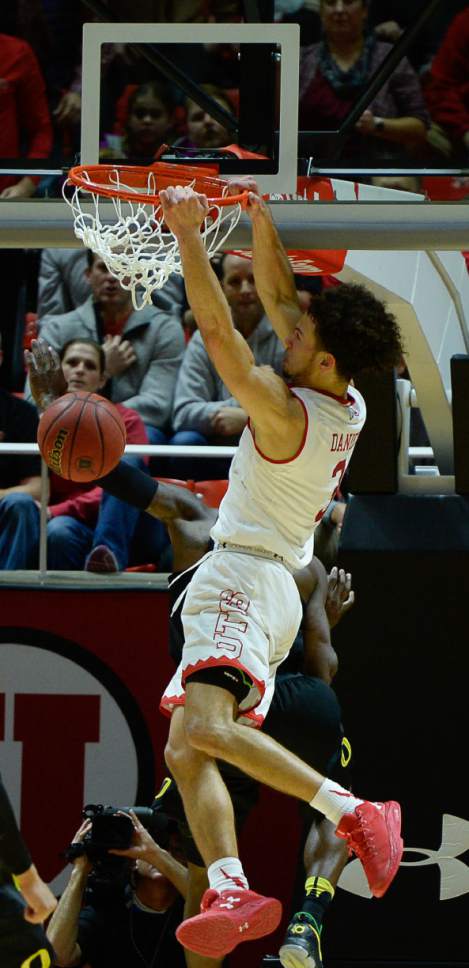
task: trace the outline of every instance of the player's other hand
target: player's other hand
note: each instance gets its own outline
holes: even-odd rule
[[[41,923],[46,920],[55,909],[57,905],[57,900],[48,887],[42,880],[39,875],[35,866],[33,864],[24,874],[17,876],[16,881],[19,889],[27,905],[24,914],[25,921],[35,924]]]
[[[195,191],[188,187],[177,186],[161,190],[159,194],[165,224],[176,237],[180,237],[199,228],[209,212],[209,206],[206,196]]]
[[[237,195],[247,191],[260,197],[261,193],[258,185],[255,179],[251,175],[239,176],[240,175],[232,176],[228,175],[225,179],[229,182],[227,193],[229,195]]]
[[[333,567],[328,577],[328,587],[325,608],[330,627],[333,628],[353,605],[355,601],[355,596],[351,586],[352,581],[352,577],[350,573],[346,573],[342,568]]]
[[[39,337],[38,339],[32,339],[31,350],[25,350],[24,357],[29,376],[31,391],[36,404],[41,412],[58,398],[68,391],[59,357],[54,348],[47,344],[43,338]]]

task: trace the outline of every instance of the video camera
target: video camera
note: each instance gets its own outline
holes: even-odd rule
[[[66,859],[72,861],[81,856],[86,856],[93,866],[88,879],[86,894],[87,901],[96,906],[111,902],[117,893],[123,893],[129,883],[133,862],[127,858],[109,854],[112,849],[126,849],[131,846],[133,831],[133,823],[128,814],[131,809],[142,825],[148,830],[155,841],[164,848],[168,846],[170,834],[174,825],[165,814],[150,807],[122,807],[88,804],[83,811],[83,818],[91,820],[91,826],[81,842],[71,843],[65,852]]]

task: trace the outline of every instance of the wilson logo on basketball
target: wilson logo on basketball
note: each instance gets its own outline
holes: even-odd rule
[[[54,441],[52,449],[49,454],[48,465],[60,475],[62,468],[62,456],[65,442],[69,434],[68,430],[61,428],[59,431]]]

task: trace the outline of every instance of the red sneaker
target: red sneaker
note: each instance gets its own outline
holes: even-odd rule
[[[183,946],[200,955],[214,959],[223,957],[234,949],[240,942],[257,939],[274,931],[280,923],[282,912],[282,905],[278,900],[260,895],[250,890],[231,891],[227,890],[219,892],[209,888],[202,898],[200,914],[181,923],[176,932],[176,937]]]
[[[372,894],[376,897],[382,897],[390,885],[397,872],[403,852],[403,841],[400,835],[401,827],[401,809],[397,802],[376,803],[365,801],[352,812],[343,816],[336,830],[336,835],[346,840],[350,851],[355,853],[362,863]]]

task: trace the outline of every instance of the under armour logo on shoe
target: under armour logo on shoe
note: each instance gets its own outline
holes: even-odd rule
[[[241,933],[249,928],[249,922],[245,922],[244,924],[239,926],[239,932]]]
[[[440,890],[439,897],[441,901],[451,899],[469,893],[469,866],[462,861],[455,859],[469,850],[469,822],[461,818],[450,815],[443,815],[442,822],[442,838],[440,847],[437,851],[426,848],[419,848],[405,847],[405,854],[411,853],[423,855],[424,859],[408,861],[401,861],[400,867],[432,866],[436,864],[440,871]],[[361,897],[368,898],[372,896],[359,860],[355,860],[346,866],[338,883],[339,887]]]
[[[229,909],[233,908],[236,903],[240,903],[240,898],[238,897],[228,896],[224,902],[219,904],[218,907],[221,908],[229,908]]]

